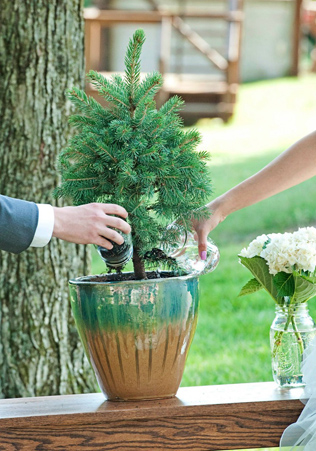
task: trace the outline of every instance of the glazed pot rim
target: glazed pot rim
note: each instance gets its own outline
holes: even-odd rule
[[[167,281],[178,280],[185,281],[191,279],[199,278],[200,274],[191,273],[186,275],[170,277],[154,278],[150,279],[132,280],[108,281],[101,280],[103,281],[89,280],[93,279],[104,276],[108,274],[91,275],[74,278],[69,280],[69,285],[119,285],[119,284],[123,285],[130,284],[137,285],[141,285],[151,283],[163,283]],[[133,274],[133,272],[125,272],[122,274]]]

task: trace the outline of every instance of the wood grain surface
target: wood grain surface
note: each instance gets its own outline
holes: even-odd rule
[[[194,451],[256,448],[278,446],[279,439],[286,426],[296,420],[304,406],[299,399],[304,398],[303,389],[281,390],[273,383],[255,383],[214,386],[181,388],[175,398],[153,401],[119,403],[106,401],[102,394],[93,394],[11,399],[0,400],[0,451],[12,451],[89,450],[93,451],[114,450],[189,450]]]

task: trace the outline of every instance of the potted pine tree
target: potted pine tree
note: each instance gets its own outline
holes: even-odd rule
[[[140,66],[141,51],[145,38],[143,30],[137,30],[129,43],[125,58],[125,76],[115,75],[109,80],[93,70],[88,75],[88,79],[106,101],[106,108],[77,88],[70,89],[69,96],[79,113],[71,116],[70,121],[78,130],[58,158],[62,181],[56,195],[71,198],[75,205],[92,202],[105,202],[121,204],[129,213],[128,220],[132,228],[133,272],[83,277],[70,281],[71,302],[79,333],[103,393],[112,400],[150,399],[174,396],[180,384],[186,357],[196,327],[198,304],[198,276],[178,272],[176,262],[159,250],[164,239],[171,244],[178,238],[172,234],[165,233],[167,225],[176,220],[184,231],[190,231],[192,217],[198,218],[209,214],[204,206],[212,191],[206,164],[208,153],[195,150],[201,138],[197,130],[184,130],[178,112],[184,104],[179,97],[172,97],[157,111],[154,97],[162,85],[162,76],[156,72],[141,79]],[[154,266],[165,269],[161,271],[148,270]]]

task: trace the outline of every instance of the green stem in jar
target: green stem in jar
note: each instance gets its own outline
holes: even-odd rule
[[[296,336],[300,351],[301,356],[302,355],[304,351],[304,349],[302,337],[300,333],[297,328],[295,320],[294,315],[291,316],[291,321],[295,335]]]
[[[286,331],[287,331],[290,324],[291,322],[294,332],[295,336],[296,336],[300,351],[301,356],[302,355],[304,351],[304,347],[302,338],[300,333],[297,328],[294,316],[295,305],[294,309],[289,306],[288,310],[287,319],[283,330],[275,333],[275,339],[272,353],[273,357],[275,357],[278,351],[278,349],[281,345],[283,336]],[[284,314],[286,314],[286,310],[282,307]]]

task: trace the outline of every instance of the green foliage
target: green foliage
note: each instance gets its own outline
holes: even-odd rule
[[[254,293],[262,288],[264,288],[279,305],[284,305],[284,297],[289,297],[291,303],[302,303],[307,301],[316,295],[316,287],[314,277],[309,277],[295,271],[289,274],[284,272],[280,272],[275,275],[270,274],[266,261],[261,257],[257,256],[250,258],[240,256],[240,263],[244,266],[253,274],[254,278],[247,282],[238,295],[241,296]]]
[[[263,287],[261,283],[255,278],[253,278],[246,283],[241,290],[238,296],[241,296],[239,297],[246,295],[251,294],[262,289]]]
[[[149,74],[141,81],[140,62],[141,49],[145,39],[143,30],[137,30],[129,43],[125,59],[125,76],[115,75],[109,80],[94,71],[90,71],[87,77],[107,103],[106,108],[77,88],[72,88],[68,95],[79,113],[72,116],[69,122],[79,131],[59,155],[59,168],[62,178],[62,182],[55,195],[71,198],[75,205],[93,202],[103,202],[116,203],[124,206],[129,213],[134,248],[142,259],[146,253],[159,245],[163,231],[168,223],[179,219],[185,230],[190,229],[190,220],[192,216],[196,217],[207,216],[208,212],[203,206],[211,195],[211,185],[206,166],[208,153],[195,151],[201,139],[199,132],[194,129],[185,131],[182,126],[182,121],[178,113],[183,106],[183,101],[177,96],[170,99],[157,111],[154,99],[155,95],[162,85],[162,76],[156,72]]]
[[[302,303],[307,301],[316,295],[316,287],[315,282],[313,282],[306,280],[306,277],[302,277],[301,274],[298,273],[294,271],[293,273],[294,287],[294,292],[292,295],[292,302],[298,303]]]
[[[295,284],[293,274],[286,273],[284,272],[280,272],[275,275],[273,280],[275,285],[278,290],[278,296],[293,296],[293,295],[295,291]]]
[[[270,295],[274,300],[278,304],[282,305],[284,299],[278,295],[278,290],[273,281],[273,275],[270,274],[268,266],[265,260],[261,257],[257,256],[250,258],[239,256],[241,264],[247,268],[258,282]],[[250,287],[248,282],[242,289],[239,295],[240,296],[252,293],[258,291],[257,286]],[[246,288],[247,284],[248,286],[247,290]]]

